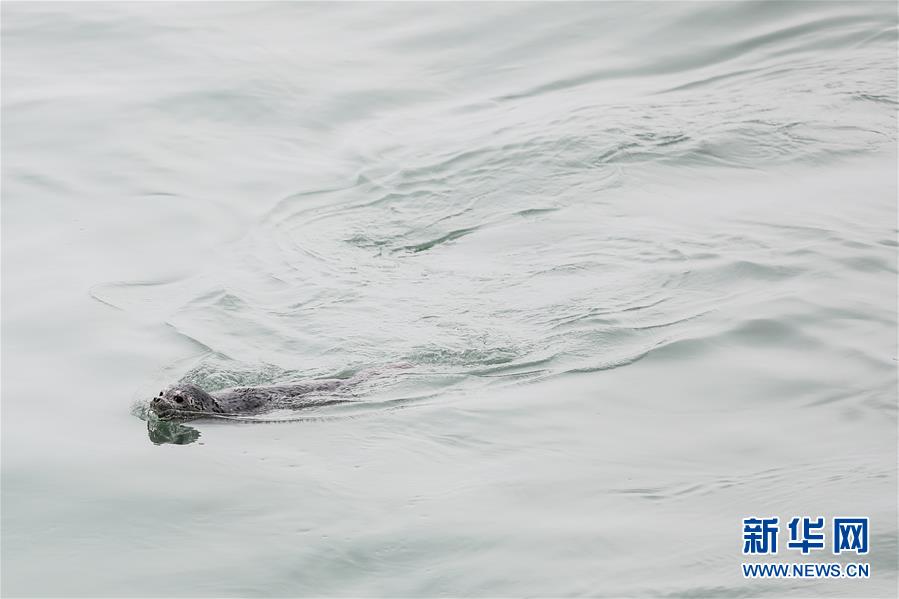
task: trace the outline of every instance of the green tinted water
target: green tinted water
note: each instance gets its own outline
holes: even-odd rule
[[[2,4],[2,591],[5,596],[747,596],[894,596],[896,585],[896,23],[894,3],[461,4]],[[403,361],[413,368],[359,389],[362,406],[273,414],[273,425],[207,421],[148,430],[141,408],[164,385],[184,378],[213,389],[332,374]],[[871,580],[746,581],[740,573],[741,519],[749,515],[871,516]]]

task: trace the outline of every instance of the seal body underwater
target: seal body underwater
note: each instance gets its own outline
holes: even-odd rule
[[[358,376],[347,379],[317,380],[299,384],[232,388],[210,393],[192,384],[179,383],[162,390],[150,403],[150,408],[161,419],[169,420],[173,419],[186,420],[218,415],[245,415],[282,407],[294,408],[312,406],[319,406],[346,402],[352,400],[323,397],[309,397],[309,394],[336,391],[360,380]]]

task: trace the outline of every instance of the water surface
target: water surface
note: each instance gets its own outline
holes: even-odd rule
[[[5,596],[892,596],[896,588],[897,43],[895,3],[497,3],[493,4],[139,3],[5,3],[2,27],[2,591]],[[870,515],[873,577],[866,581],[745,581],[740,574],[740,519],[750,515]],[[359,405],[268,415],[276,424],[209,421],[148,431],[141,406],[164,385],[186,379],[211,389],[334,375],[401,362],[413,366],[358,388]]]

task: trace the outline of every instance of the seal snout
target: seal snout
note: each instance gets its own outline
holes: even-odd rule
[[[161,393],[150,401],[150,409],[154,412],[159,416],[163,416],[170,411],[169,407],[164,397],[162,391]]]

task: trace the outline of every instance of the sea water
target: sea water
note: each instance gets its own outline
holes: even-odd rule
[[[895,3],[770,2],[632,3],[2,3],[2,591],[5,596],[894,596],[897,582],[897,242],[897,19]],[[747,580],[740,573],[743,517],[864,516],[871,518],[869,580]],[[263,415],[276,423],[155,423],[146,402],[167,384],[187,380],[211,389],[352,374],[393,364],[409,368],[387,369],[352,392],[352,405]]]

